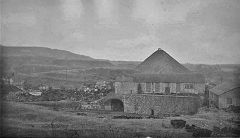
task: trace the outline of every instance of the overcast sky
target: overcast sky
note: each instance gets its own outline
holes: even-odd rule
[[[127,60],[142,61],[157,49],[161,48],[170,54],[177,60],[182,63],[201,63],[210,64],[233,63],[240,63],[240,0],[1,0],[1,44],[9,46],[39,46],[67,50],[76,53],[90,56],[96,58],[114,60]]]

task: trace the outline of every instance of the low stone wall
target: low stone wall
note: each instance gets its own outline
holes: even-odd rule
[[[196,97],[186,96],[180,96],[162,95],[158,95],[140,94],[128,94],[124,95],[123,96],[122,100],[124,104],[124,112],[132,113],[145,114],[150,114],[154,113],[154,115],[169,114],[193,114],[197,112],[199,107],[200,107],[200,98]]]

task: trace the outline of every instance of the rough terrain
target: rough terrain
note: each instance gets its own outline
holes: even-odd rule
[[[18,137],[91,137],[143,137],[151,136],[152,137],[192,137],[192,132],[187,132],[185,128],[181,128],[177,129],[172,126],[170,122],[173,119],[181,119],[185,120],[187,124],[191,125],[193,124],[199,127],[211,130],[215,128],[222,128],[226,127],[237,128],[236,120],[239,120],[238,114],[217,110],[201,109],[198,114],[191,116],[165,117],[158,119],[148,118],[138,119],[113,119],[114,116],[121,115],[126,115],[126,114],[117,112],[95,111],[67,108],[62,110],[54,111],[53,108],[48,107],[29,103],[8,102],[4,102],[3,105],[4,108],[2,134],[3,136]],[[236,136],[231,133],[226,136]],[[213,132],[213,137],[218,135]]]

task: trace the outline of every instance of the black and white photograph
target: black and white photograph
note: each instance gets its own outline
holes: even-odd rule
[[[206,137],[240,137],[240,0],[0,0],[0,137],[15,138],[183,138]]]

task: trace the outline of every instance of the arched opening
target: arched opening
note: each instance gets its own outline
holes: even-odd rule
[[[124,112],[124,106],[122,101],[118,99],[111,99],[111,110],[113,111]]]

